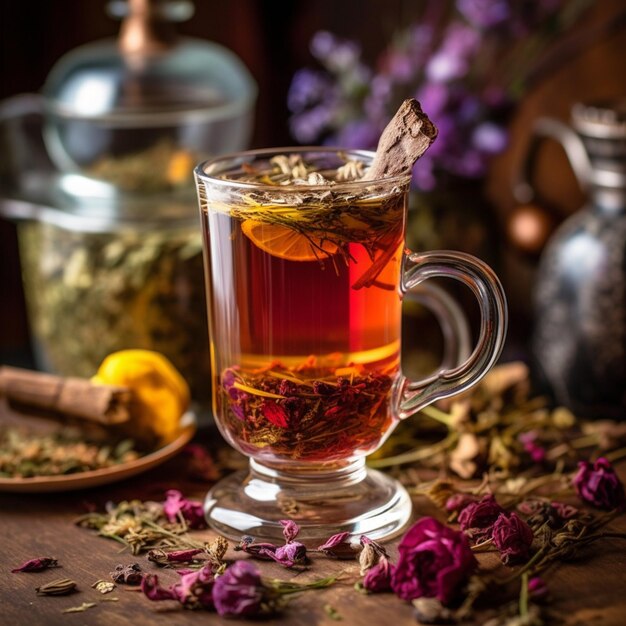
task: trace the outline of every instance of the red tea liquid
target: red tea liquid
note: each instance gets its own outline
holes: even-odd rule
[[[401,324],[401,302],[399,287],[404,234],[405,192],[398,191],[379,200],[370,198],[361,206],[352,199],[348,209],[339,205],[327,239],[324,230],[287,220],[275,221],[283,214],[226,210],[208,203],[203,219],[207,247],[206,268],[214,380],[214,409],[224,436],[236,447],[260,460],[337,461],[374,451],[394,424],[389,404],[392,387],[398,373]],[[297,211],[321,211],[322,219],[331,208],[313,204]]]

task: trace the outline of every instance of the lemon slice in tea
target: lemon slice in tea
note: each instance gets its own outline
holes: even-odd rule
[[[273,256],[292,261],[315,261],[336,253],[338,249],[337,245],[327,240],[323,240],[318,237],[306,236],[290,228],[274,224],[269,224],[255,220],[245,220],[241,226],[243,232],[257,247]]]

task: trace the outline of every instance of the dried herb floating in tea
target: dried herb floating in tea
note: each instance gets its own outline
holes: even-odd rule
[[[225,416],[228,427],[243,447],[248,446],[251,451],[265,449],[277,457],[313,461],[327,461],[346,458],[355,450],[373,448],[390,424],[387,398],[393,382],[392,376],[381,372],[361,372],[358,368],[309,366],[290,368],[275,362],[271,368],[249,371],[239,367],[232,367],[224,371],[221,377],[221,400],[227,409]]]

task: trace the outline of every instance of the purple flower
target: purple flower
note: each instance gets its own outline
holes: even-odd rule
[[[31,559],[25,562],[17,568],[11,570],[12,573],[42,571],[42,570],[54,567],[58,567],[58,563],[56,559],[51,557],[39,557],[37,558]]]
[[[227,568],[223,574],[217,578],[214,584],[212,596],[215,607],[220,616],[229,617],[255,616],[261,613],[265,592],[259,572],[255,566],[245,561],[237,561]]]
[[[480,37],[475,30],[463,24],[453,22],[445,31],[443,43],[435,54],[431,57],[426,66],[426,75],[429,80],[438,83],[446,83],[463,78],[469,72],[472,58],[479,49]]]
[[[399,559],[391,578],[391,586],[396,595],[407,601],[422,597],[434,597],[446,604],[455,598],[470,575],[476,567],[477,562],[463,533],[450,529],[431,517],[426,517],[418,521],[405,535],[399,545]]]
[[[528,559],[533,538],[533,533],[530,527],[515,513],[506,514],[502,512],[493,525],[492,534],[493,543],[500,553],[501,560],[505,564],[510,564]]]
[[[185,498],[179,490],[168,490],[166,493],[166,499],[163,505],[163,511],[170,522],[179,522],[181,515],[190,529],[205,529],[207,525],[204,515],[203,507],[201,502]]]
[[[141,589],[148,599],[155,601],[170,600],[176,600],[186,608],[196,609],[200,608],[210,610],[214,608],[212,593],[215,580],[211,567],[207,564],[199,570],[183,574],[178,582],[166,588],[160,586],[156,575],[144,575],[141,584]]]
[[[484,122],[475,128],[472,134],[472,143],[474,147],[482,153],[491,155],[498,154],[504,150],[507,146],[508,140],[508,135],[505,129],[495,123],[489,122]],[[522,433],[519,437],[521,441],[522,436],[530,433]]]
[[[336,136],[332,137],[332,142],[337,145],[350,149],[375,149],[377,145],[381,132],[380,128],[368,120],[358,120],[348,123],[340,130]]]
[[[349,532],[343,532],[331,536],[323,545],[318,546],[316,550],[322,552],[328,557],[342,559],[351,559],[355,557],[356,552],[349,539],[351,535]]]
[[[304,68],[295,73],[288,91],[287,101],[289,110],[294,113],[299,113],[328,100],[334,98],[335,88],[332,81],[328,75],[322,72]]]
[[[286,543],[290,543],[292,541],[296,538],[300,531],[299,526],[292,520],[280,520],[280,523],[283,527],[283,534]]]
[[[389,563],[388,559],[383,556],[376,565],[368,570],[363,579],[363,588],[372,593],[382,592],[391,590],[391,580],[395,567]]]
[[[504,509],[499,505],[492,494],[484,495],[480,501],[472,503],[466,506],[461,512],[458,519],[461,530],[465,531],[472,537],[484,538],[491,535],[492,528],[495,522],[502,513],[505,513]]]
[[[622,508],[625,503],[625,495],[623,486],[609,461],[602,457],[596,460],[594,464],[584,461],[578,463],[579,469],[573,479],[573,483],[581,499],[586,502],[602,509],[609,509]]]
[[[510,14],[509,3],[505,0],[457,0],[456,5],[458,10],[470,23],[479,28],[487,29],[503,22],[509,18]]]
[[[324,103],[290,118],[290,128],[293,135],[300,143],[309,144],[316,141],[318,137],[326,132],[330,129],[335,113],[333,107],[326,103]]]
[[[345,39],[341,39],[326,31],[319,31],[313,36],[310,46],[311,53],[326,66],[329,70],[337,72],[343,72],[349,70],[359,61],[361,53],[361,48],[356,42]]]

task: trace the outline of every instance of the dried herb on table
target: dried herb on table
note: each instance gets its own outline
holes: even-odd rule
[[[131,439],[117,442],[103,441],[97,442],[86,439],[84,434],[72,429],[61,429],[51,434],[40,434],[30,433],[22,429],[10,427],[0,430],[0,477],[9,478],[62,475],[105,468],[137,459],[140,455]]]
[[[84,602],[80,605],[75,607],[71,607],[66,609],[61,612],[63,613],[74,613],[83,612],[98,605],[97,603],[91,602]]]
[[[75,581],[67,578],[60,579],[57,579],[36,588],[37,595],[48,595],[52,596],[61,595],[67,595],[76,591],[77,591],[77,585]]]
[[[240,443],[254,451],[265,450],[277,457],[313,461],[326,461],[345,457],[358,449],[374,448],[389,425],[390,416],[386,403],[393,379],[389,374],[359,372],[358,368],[339,368],[309,367],[288,368],[275,362],[272,367],[251,372],[235,367],[225,370],[221,377],[220,398],[226,409],[226,425]]]
[[[99,592],[103,594],[111,593],[116,587],[116,584],[110,581],[102,580],[99,580],[90,586],[95,589]]]
[[[140,585],[143,575],[140,565],[137,563],[132,563],[134,564],[124,565],[120,564],[116,566],[115,571],[110,572],[110,576],[114,583],[130,585]]]
[[[109,503],[105,512],[91,512],[80,517],[74,522],[79,526],[96,530],[100,535],[114,540],[129,548],[133,555],[152,550],[176,551],[180,550],[199,549],[205,551],[208,559],[215,559],[217,554],[223,554],[220,540],[208,545],[192,539],[187,533],[190,528],[188,522],[182,513],[178,514],[174,521],[170,521],[164,510],[165,503],[133,500],[123,501],[117,504]]]

